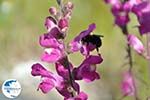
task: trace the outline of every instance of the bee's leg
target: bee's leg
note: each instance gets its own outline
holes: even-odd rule
[[[97,53],[100,57],[99,49],[100,48],[96,48]]]

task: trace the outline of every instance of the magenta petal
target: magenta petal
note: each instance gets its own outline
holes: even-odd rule
[[[41,60],[46,62],[53,63],[59,60],[62,56],[61,51],[59,49],[51,48],[47,48],[49,49],[45,49],[45,51],[42,56],[41,59]]]
[[[88,95],[83,92],[80,92],[78,96],[76,97],[79,98],[81,100],[87,100],[88,99]]]
[[[58,48],[60,44],[56,39],[48,34],[43,34],[45,35],[41,35],[40,38],[39,42],[41,46],[49,48],[50,47],[54,48]]]
[[[64,34],[62,33],[58,27],[53,27],[49,33],[47,34],[49,34],[56,38],[56,39],[60,39],[64,38]]]
[[[61,86],[56,88],[59,93],[63,96],[67,98],[73,97],[72,96],[72,95],[69,90],[68,88],[71,88],[69,83],[68,82],[64,82],[60,85]],[[79,93],[80,89],[79,84],[75,82],[73,82],[73,86],[75,90]]]
[[[96,66],[85,64],[84,66],[83,64],[80,68],[79,74],[80,73],[79,75],[81,75],[83,79],[87,82],[91,82],[97,79],[100,79],[100,77],[98,73],[96,71]]]
[[[86,81],[87,82],[91,82],[95,80],[100,79],[100,77],[98,73],[96,71],[96,65],[92,64],[90,64],[87,62],[83,62],[79,67],[73,70],[75,80],[76,79],[77,80],[81,80],[82,79]]]
[[[95,64],[99,64],[103,61],[103,57],[102,59],[101,54],[100,56],[96,56],[90,55],[88,58],[83,61],[84,63]]]
[[[134,81],[132,76],[130,72],[128,72],[124,74],[124,78],[121,85],[121,88],[124,95],[134,95],[135,94],[135,90]]]
[[[59,28],[62,29],[66,27],[68,27],[68,20],[64,18],[62,19],[60,19],[58,23]]]
[[[100,75],[96,72],[93,72],[89,73],[84,73],[83,76],[83,80],[88,83],[93,81],[96,80],[100,79]]]
[[[55,85],[54,84],[52,80],[48,78],[44,78],[44,80],[40,83],[38,88],[42,90],[43,93],[47,93],[53,88],[54,88]]]
[[[49,32],[52,28],[56,27],[56,20],[52,17],[50,16],[46,18],[45,22],[45,26]]]
[[[113,5],[119,4],[120,2],[120,0],[103,0],[107,3]]]
[[[83,45],[80,50],[80,51],[84,56],[85,54],[85,56],[90,54],[90,52],[87,47],[86,45]]]
[[[55,66],[56,64],[56,69],[58,74],[63,77],[63,78],[68,79],[69,77],[68,69],[63,66],[63,65],[56,63]]]
[[[138,19],[140,26],[139,25],[139,30],[141,34],[141,35],[146,34],[150,32],[150,16],[149,18],[150,14],[150,3],[148,1],[144,1],[140,3],[139,4],[134,6],[132,10],[136,15]]]
[[[80,45],[80,43],[76,41],[72,41],[69,45],[70,49],[71,52],[75,52],[79,51],[82,45],[81,43]]]
[[[31,74],[34,76],[38,76],[47,77],[51,77],[51,73],[44,68],[41,64],[37,63],[32,65],[32,70]]]
[[[65,100],[87,100],[88,99],[88,95],[83,92],[80,92],[77,96],[68,98],[63,99]]]
[[[140,54],[142,54],[144,51],[145,50],[143,45],[141,41],[134,35],[133,34],[129,34],[128,37],[128,41],[129,45],[131,45],[136,52]]]
[[[93,23],[89,25],[88,29],[81,32],[74,40],[75,41],[79,41],[84,37],[90,34],[96,27],[97,26]]]

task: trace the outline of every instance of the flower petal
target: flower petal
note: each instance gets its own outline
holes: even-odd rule
[[[75,37],[74,41],[79,41],[84,37],[90,34],[96,27],[97,26],[93,23],[89,25],[88,29],[83,31],[76,37]]]
[[[124,75],[124,78],[121,85],[121,88],[124,95],[134,95],[135,93],[135,88],[133,78],[130,72],[126,72]]]
[[[51,48],[58,48],[60,44],[56,39],[56,38],[53,37],[48,34],[43,34],[45,35],[41,35],[39,41],[40,45],[47,48],[53,47]]]
[[[45,51],[42,56],[41,59],[41,60],[49,63],[53,63],[59,60],[62,56],[62,54],[60,50],[59,49],[51,48],[47,48],[49,49],[45,49]]]
[[[48,32],[52,30],[51,29],[57,26],[56,23],[57,23],[55,19],[53,18],[54,17],[48,16],[45,21],[45,27],[47,28]]]
[[[38,76],[47,77],[51,77],[51,73],[44,68],[41,64],[37,63],[32,65],[32,70],[31,74],[34,76]]]
[[[145,50],[143,45],[141,41],[134,35],[133,34],[129,34],[127,38],[128,40],[129,45],[131,45],[136,52],[140,54],[142,54],[144,51]]]
[[[93,55],[89,55],[89,57],[84,60],[83,63],[94,64],[100,64],[103,60],[104,59],[100,56],[102,55],[97,56]]]
[[[53,88],[54,88],[55,85],[54,85],[53,81],[49,78],[44,78],[44,79],[39,85],[38,89],[41,89],[43,93],[47,93]]]

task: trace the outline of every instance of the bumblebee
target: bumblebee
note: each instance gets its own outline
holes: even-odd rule
[[[99,54],[99,49],[102,45],[102,42],[101,37],[104,37],[102,35],[98,35],[92,34],[94,35],[88,35],[81,39],[81,40],[83,44],[87,43],[87,45],[90,43],[96,46],[96,49]]]

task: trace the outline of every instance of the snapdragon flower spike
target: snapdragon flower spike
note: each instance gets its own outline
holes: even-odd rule
[[[34,76],[40,76],[42,80],[41,81],[38,87],[38,91],[40,89],[43,93],[47,93],[54,88],[64,97],[64,100],[87,100],[88,98],[87,94],[84,94],[86,93],[80,91],[80,87],[78,83],[75,81],[84,79],[87,82],[91,82],[95,80],[100,78],[99,74],[96,71],[96,64],[100,64],[103,60],[100,54],[97,56],[90,55],[90,51],[93,51],[95,48],[98,52],[98,47],[100,47],[102,43],[101,44],[100,36],[98,35],[91,35],[91,32],[96,28],[96,24],[91,24],[87,30],[83,31],[70,43],[70,47],[72,52],[80,51],[82,54],[86,56],[85,60],[83,61],[79,67],[75,68],[73,66],[69,60],[67,55],[68,51],[68,49],[63,40],[64,38],[65,40],[69,24],[69,20],[71,17],[73,7],[73,3],[69,2],[65,4],[59,0],[57,0],[61,9],[59,12],[55,7],[50,7],[49,11],[52,16],[50,16],[46,17],[45,24],[46,30],[47,28],[47,33],[44,34],[40,36],[39,40],[39,44],[43,47],[44,47],[44,52],[41,57],[41,60],[50,63],[54,63],[55,65],[57,74],[55,74],[49,71],[41,65],[42,64],[37,63],[32,66],[32,69],[31,74]],[[91,41],[87,40],[91,37],[92,37]],[[96,38],[96,43],[95,41]]]
[[[75,80],[82,80],[82,79],[87,82],[91,82],[95,80],[100,79],[100,77],[98,73],[96,71],[96,64],[98,64],[102,63],[103,60],[101,56],[97,56],[89,55],[90,56],[86,58],[81,65],[73,70]]]
[[[150,14],[150,2],[149,1],[145,1],[140,3],[139,4],[134,6],[132,10],[136,15],[138,18],[138,19],[140,26],[138,26],[139,30],[141,34],[142,35],[150,32],[150,16],[149,18]]]
[[[76,52],[80,50],[80,51],[82,54],[87,56],[88,54],[89,56],[90,51],[94,51],[92,50],[96,49],[96,44],[89,43],[83,42],[83,40],[86,36],[91,35],[91,31],[92,33],[96,27],[97,26],[93,23],[94,24],[90,24],[87,30],[82,31],[79,35],[74,38],[73,41],[71,41],[70,45],[69,43],[71,53],[72,52]]]
[[[134,35],[133,34],[129,34],[127,37],[128,43],[131,47],[133,47],[134,50],[139,54],[143,54],[145,50],[144,46],[140,40]]]
[[[124,74],[124,78],[121,85],[122,92],[124,95],[125,96],[131,96],[135,95],[135,89],[133,77],[131,73],[132,72],[127,72]]]
[[[80,92],[77,96],[69,98],[65,98],[64,100],[87,100],[88,98],[87,94],[83,92]]]

